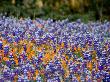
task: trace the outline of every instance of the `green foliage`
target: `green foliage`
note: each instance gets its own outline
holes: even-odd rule
[[[82,7],[83,8],[78,8],[78,10],[74,10],[74,7],[73,9],[71,8],[69,0],[15,0],[15,4],[12,4],[12,0],[1,0],[0,7],[0,13],[6,14],[6,12],[8,16],[23,17],[27,17],[36,18],[36,17],[45,19],[52,18],[56,20],[60,19],[61,20],[68,18],[70,19],[70,21],[76,20],[80,18],[81,19],[83,20],[81,21],[87,22],[89,20],[93,20],[91,21],[98,20],[102,20],[109,19],[110,10],[109,6],[110,4],[110,0],[87,0],[87,2],[79,5],[83,5],[78,7]],[[39,5],[37,5],[39,4],[35,5],[40,1]],[[80,11],[82,12],[77,12],[76,14],[76,11]]]

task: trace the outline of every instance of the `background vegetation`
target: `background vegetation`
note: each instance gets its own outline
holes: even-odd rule
[[[71,20],[75,20],[80,18],[81,19],[84,21],[93,20],[91,21],[98,20],[105,20],[105,19],[109,20],[110,18],[110,0],[0,0],[0,13],[4,14],[8,16],[14,16],[19,18],[20,17],[31,17],[32,19],[37,17],[40,18],[46,19],[48,18],[52,18],[56,20],[59,19],[61,20],[67,18]]]

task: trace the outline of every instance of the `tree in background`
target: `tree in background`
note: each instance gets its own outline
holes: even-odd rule
[[[90,17],[94,17],[97,20],[102,20],[105,16],[105,18],[109,18],[110,10],[110,0],[0,0],[1,4],[0,2],[0,13],[6,14],[6,12],[8,16],[12,16],[21,17],[21,16],[25,17],[29,17],[33,18],[37,17],[44,18],[51,18],[64,19],[68,17],[71,19],[71,18],[75,19],[80,18],[84,19],[83,18],[82,16],[84,16],[88,18],[88,21]],[[92,13],[92,14],[90,13],[91,11]]]

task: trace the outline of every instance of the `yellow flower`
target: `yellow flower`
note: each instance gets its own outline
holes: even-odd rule
[[[19,54],[21,54],[24,49],[23,50],[23,46],[19,51]]]
[[[76,48],[79,50],[77,51],[81,51],[81,48],[80,47]]]
[[[66,68],[67,64],[66,66],[66,61],[62,60],[61,63],[62,63],[62,67],[65,68]]]
[[[80,82],[81,78],[80,80],[80,75],[77,75],[77,78],[79,82]]]
[[[27,40],[23,40],[23,43],[26,44],[29,42]]]
[[[57,52],[61,49],[59,48],[61,47],[57,46],[56,51]]]
[[[14,52],[18,52],[16,51],[18,50],[16,46],[13,50]]]
[[[67,69],[66,68],[65,77],[69,77],[69,70]]]
[[[67,56],[65,56],[68,61],[69,57],[66,55]]]
[[[62,48],[64,48],[64,42],[62,42],[61,45]]]
[[[19,44],[22,45],[23,43],[23,41],[21,39]]]

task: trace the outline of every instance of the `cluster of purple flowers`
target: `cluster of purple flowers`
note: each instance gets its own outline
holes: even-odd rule
[[[29,82],[35,80],[36,82],[40,82],[44,81],[49,82],[67,82],[65,81],[74,82],[86,82],[84,81],[90,82],[95,81],[99,82],[103,81],[106,82],[110,82],[110,22],[106,21],[102,22],[90,22],[86,24],[78,20],[74,22],[69,22],[69,20],[68,19],[55,21],[53,19],[43,20],[38,18],[34,20],[28,19],[30,18],[18,19],[9,17],[1,16],[0,17],[0,50],[4,50],[4,57],[7,57],[7,53],[8,55],[12,46],[8,44],[17,43],[18,45],[20,41],[24,41],[25,40],[34,42],[34,47],[38,47],[42,45],[49,45],[50,51],[53,50],[55,55],[53,59],[48,61],[48,63],[46,63],[42,60],[45,56],[45,52],[47,47],[43,47],[41,51],[36,51],[35,55],[30,60],[26,59],[28,58],[26,54],[27,48],[27,44],[23,44],[23,53],[18,55],[19,65],[15,67],[13,66],[14,64],[13,55],[9,56],[10,61],[6,61],[5,64],[2,61],[2,55],[1,55],[0,56],[0,82],[5,80],[8,81],[14,81],[16,75],[17,77],[17,81],[20,82]],[[41,71],[42,69],[44,74],[40,73],[42,74],[39,73],[37,77],[36,76],[34,80],[34,75],[36,71],[36,69]],[[30,80],[28,76],[27,75],[28,72],[32,74],[29,75],[32,76]],[[7,40],[7,43],[3,42],[3,40]],[[25,59],[20,58],[22,54],[22,56]],[[66,65],[62,62],[65,61]]]

